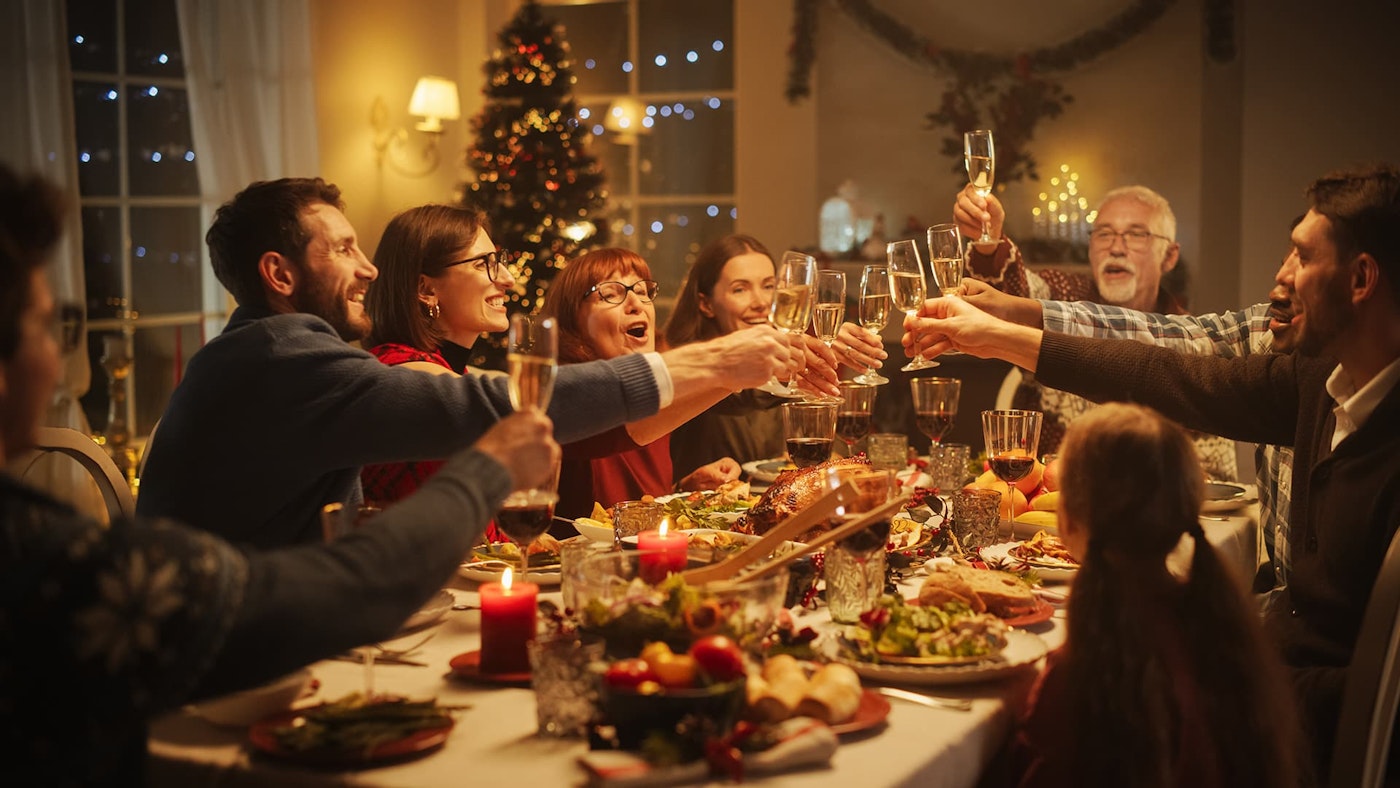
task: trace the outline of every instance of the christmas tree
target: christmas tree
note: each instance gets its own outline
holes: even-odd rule
[[[602,168],[588,150],[589,131],[578,122],[570,48],[559,25],[545,16],[537,3],[528,1],[498,35],[499,47],[484,67],[486,107],[471,121],[475,139],[466,156],[476,177],[463,188],[463,201],[488,213],[494,242],[511,254],[516,283],[506,306],[511,313],[537,311],[555,274],[583,250],[607,244],[606,223],[600,219],[588,224],[591,216],[602,212],[607,196]],[[472,364],[503,369],[504,337],[489,335],[474,345]]]

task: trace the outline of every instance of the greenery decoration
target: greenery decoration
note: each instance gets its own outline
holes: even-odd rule
[[[510,313],[537,312],[554,276],[578,253],[607,244],[607,224],[601,217],[607,197],[604,171],[589,150],[590,132],[578,122],[570,49],[561,26],[545,16],[540,6],[533,0],[524,4],[498,35],[499,46],[484,66],[486,105],[470,122],[475,137],[466,158],[476,176],[462,186],[461,201],[483,210],[490,218],[493,241],[509,252],[516,283],[506,302]],[[488,335],[474,345],[471,363],[488,368],[504,368],[505,337]],[[592,235],[578,241],[565,231],[591,220]]]
[[[931,129],[947,128],[948,134],[943,140],[942,152],[958,161],[952,171],[962,173],[962,132],[976,128],[992,128],[996,133],[997,183],[1006,183],[1027,177],[1037,181],[1036,161],[1028,146],[1040,121],[1058,116],[1074,98],[1047,75],[1071,71],[1117,48],[1152,26],[1177,0],[1134,0],[1122,12],[1064,42],[1006,56],[942,46],[879,8],[870,0],[828,0],[852,21],[906,59],[947,74],[952,79],[936,110],[926,116]],[[802,41],[804,35],[814,36],[816,21],[803,19],[818,12],[813,0],[795,0],[794,42],[790,50],[792,59],[787,95],[792,102],[810,94],[809,73],[816,56],[814,40]],[[925,21],[921,27],[937,27]]]

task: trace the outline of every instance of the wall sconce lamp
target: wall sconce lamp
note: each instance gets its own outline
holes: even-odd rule
[[[393,128],[388,121],[388,108],[382,97],[376,97],[371,108],[371,124],[374,131],[372,145],[376,155],[376,163],[382,167],[386,160],[392,168],[404,175],[412,177],[423,177],[436,170],[440,162],[438,143],[444,130],[442,120],[460,120],[460,108],[457,86],[453,80],[434,76],[424,76],[418,80],[409,104],[409,113],[424,118],[414,126],[425,135],[424,145],[417,152],[417,162],[409,148],[409,131],[405,128]]]
[[[648,134],[650,130],[643,121],[646,111],[640,102],[628,96],[620,96],[611,103],[603,122],[604,127],[616,134],[615,143],[626,145],[636,144],[639,134]]]

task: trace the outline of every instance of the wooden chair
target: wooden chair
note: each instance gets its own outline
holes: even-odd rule
[[[1396,532],[1390,544],[1367,605],[1347,676],[1328,784],[1332,788],[1373,788],[1383,785],[1396,712],[1400,705],[1400,556],[1400,532]]]
[[[135,512],[135,505],[126,480],[113,461],[102,448],[86,434],[69,428],[41,427],[38,431],[38,440],[35,448],[42,452],[56,452],[75,459],[92,477],[102,495],[112,522],[120,517],[131,518]]]

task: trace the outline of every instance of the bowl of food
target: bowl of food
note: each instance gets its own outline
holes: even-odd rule
[[[746,648],[755,647],[772,626],[783,606],[789,575],[781,569],[759,578],[746,578],[695,585],[686,582],[682,574],[672,574],[657,582],[649,582],[647,568],[658,558],[654,551],[626,551],[602,553],[584,558],[575,577],[574,591],[580,630],[604,637],[610,657],[635,657],[647,642],[661,641],[682,652],[695,640],[709,635],[724,634]]]

